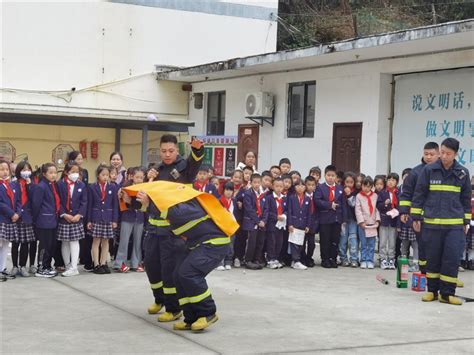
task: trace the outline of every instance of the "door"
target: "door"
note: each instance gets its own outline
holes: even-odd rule
[[[334,123],[333,133],[332,164],[336,166],[337,170],[346,172],[349,171],[356,173],[360,173],[360,161],[361,143],[362,123]]]
[[[256,165],[258,168],[258,157],[259,135],[259,126],[252,124],[242,124],[238,126],[238,151],[237,155],[238,159],[238,162],[243,162],[245,154],[249,150],[255,151],[256,156]]]

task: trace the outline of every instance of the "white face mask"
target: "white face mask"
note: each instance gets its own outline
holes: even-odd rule
[[[24,179],[29,179],[31,176],[31,171],[21,171],[21,177]]]
[[[76,182],[79,178],[79,173],[72,173],[68,175],[69,180],[73,182]]]

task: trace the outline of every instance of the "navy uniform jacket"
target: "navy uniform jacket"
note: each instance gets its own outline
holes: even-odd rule
[[[33,191],[34,187],[33,182],[31,183],[26,185],[27,203],[23,206],[21,206],[20,222],[22,222],[26,224],[33,224],[32,209],[32,205]],[[18,193],[20,201],[20,205],[21,205],[21,201],[22,195],[20,184],[19,182],[16,182],[12,184],[14,188]]]
[[[20,198],[19,189],[15,187],[14,183],[8,182],[9,185],[14,195],[14,206],[12,203],[5,187],[3,184],[0,184],[0,223],[13,223],[11,217],[15,214],[21,215],[21,202]]]
[[[101,197],[101,189],[98,183],[96,183],[89,186],[88,191],[88,215],[87,222],[118,222],[118,195],[117,197],[118,190],[116,185],[114,184],[107,183],[106,188],[106,194],[105,201],[102,202]]]
[[[78,180],[74,185],[73,194],[70,203],[70,210],[67,210],[68,189],[69,189],[67,184],[63,179],[57,183],[58,191],[60,198],[60,207],[59,216],[62,216],[64,214],[69,214],[73,216],[80,214],[83,218],[87,216],[88,199],[88,192],[86,186],[83,182]]]
[[[287,222],[288,226],[292,226],[295,228],[303,230],[310,227],[312,221],[311,216],[311,199],[305,194],[302,206],[300,208],[298,196],[295,194],[290,194],[287,199],[288,209],[288,213]]]
[[[388,198],[390,201],[390,193],[385,189],[378,194],[377,204],[376,205],[381,217],[381,226],[388,227],[386,226],[394,227],[398,227],[399,218],[397,217],[393,219],[385,213],[389,212],[392,209],[391,204],[385,206],[385,202]],[[399,198],[399,192],[396,193],[397,201]],[[399,209],[398,203],[396,204],[395,209]]]
[[[407,177],[403,180],[403,189],[400,195],[399,204],[399,208],[400,214],[410,214],[410,209],[418,178],[421,172],[426,165],[422,159],[422,163],[413,168]]]
[[[204,219],[208,214],[202,207],[198,201],[195,198],[187,202],[181,203],[169,208],[167,215],[167,219],[170,223],[170,229],[176,236],[180,236],[184,238],[188,247],[192,247],[213,238],[227,238],[224,232],[210,219]],[[177,230],[191,221],[203,219],[200,223],[195,224],[193,227],[182,232]]]
[[[266,196],[266,206],[268,213],[268,217],[266,225],[266,231],[273,232],[277,230],[276,226],[278,214],[277,204],[276,199],[272,193]],[[288,215],[287,197],[285,195],[281,195],[282,199],[282,204],[283,214]]]
[[[332,202],[329,202],[329,188],[326,183],[317,185],[319,186],[316,189],[314,199],[315,197],[316,206],[320,224],[342,223],[343,207],[343,191],[340,185],[336,184],[336,188],[334,192],[334,201],[338,206],[335,211],[332,208]]]
[[[37,228],[48,229],[53,229],[57,227],[58,217],[56,211],[56,203],[52,188],[53,188],[52,184],[43,178],[35,187],[33,191],[32,205],[33,219],[34,223]]]
[[[254,231],[259,222],[264,221],[267,225],[268,217],[268,210],[266,207],[266,202],[267,196],[263,196],[263,197],[260,201],[261,211],[262,209],[262,214],[259,218],[257,215],[257,209],[256,207],[257,199],[255,191],[251,188],[245,191],[243,201],[243,220],[241,226],[242,230],[247,231]],[[259,227],[257,229],[266,230]]]
[[[220,196],[217,189],[215,185],[210,183],[207,183],[204,187],[203,193],[204,192],[214,195],[218,200],[220,197]],[[193,187],[197,190],[199,190],[195,187],[193,183]]]
[[[245,192],[249,189],[247,189],[242,186],[238,191],[235,197],[236,206],[237,212],[235,213],[237,221],[241,226],[243,219],[243,203]],[[238,204],[236,203],[241,202],[242,204],[242,208],[239,208]]]
[[[310,217],[309,230],[309,234],[312,234],[319,233],[319,218],[316,207],[315,197],[315,193],[313,192],[312,196],[309,196],[306,194],[310,200],[312,205],[312,213],[310,213]]]
[[[469,224],[472,216],[471,211],[471,187],[469,171],[455,160],[451,168],[447,170],[443,167],[440,159],[436,162],[425,166],[418,178],[412,203],[411,214],[414,220],[423,220],[425,228],[433,228],[462,229],[464,224]]]

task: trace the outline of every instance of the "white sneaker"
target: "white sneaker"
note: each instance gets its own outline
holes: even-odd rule
[[[360,265],[361,270],[362,269],[366,269],[367,267],[367,262],[362,261]]]
[[[269,262],[268,260],[266,267],[270,269],[272,269],[273,264],[274,266],[274,262],[275,261],[271,260]]]
[[[466,270],[461,266],[458,267],[458,272],[463,272]]]
[[[395,265],[395,261],[394,260],[390,260],[388,266],[389,264],[389,269],[396,269]]]
[[[224,266],[222,265],[218,266],[215,270],[220,271],[225,271],[226,270]]]
[[[22,277],[29,277],[30,275],[27,268],[23,266],[23,267],[20,268],[20,273]]]
[[[300,270],[305,270],[308,268],[300,262],[298,261],[299,262],[295,262],[292,266],[292,268]]]
[[[62,273],[61,276],[66,277],[74,276],[79,275],[79,271],[77,269],[69,268],[69,269]]]
[[[239,268],[241,267],[241,263],[239,259],[237,257],[234,261],[234,266],[235,268]]]
[[[382,260],[380,264],[380,268],[383,270],[388,269],[389,267],[389,265],[387,261],[386,260]]]
[[[372,262],[368,262],[367,264],[367,268],[370,269],[374,269],[374,263]]]
[[[280,269],[284,267],[283,263],[282,265],[278,260],[277,263],[277,268]]]
[[[10,272],[9,274],[15,276],[19,273],[19,268],[17,267],[13,267]]]
[[[271,269],[277,269],[279,268],[278,263],[279,265],[278,261],[274,260],[273,260],[269,262],[267,266],[268,267]]]

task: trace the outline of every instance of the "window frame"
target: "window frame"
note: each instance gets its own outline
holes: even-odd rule
[[[313,132],[312,136],[307,136],[307,124],[308,102],[308,88],[311,84],[315,86],[315,101],[316,101],[316,80],[311,81],[297,82],[289,83],[287,92],[288,94],[287,124],[287,138],[314,138],[315,132],[315,114],[314,112],[313,125]],[[302,135],[291,135],[291,124],[292,102],[292,93],[293,87],[304,86],[303,119],[303,124]],[[316,102],[313,103],[316,107]]]
[[[222,95],[225,95],[224,100],[225,102],[226,98],[226,90],[220,91],[213,91],[207,93],[207,98],[206,127],[206,136],[218,136],[225,135],[225,109],[222,116],[224,117],[219,117],[222,109]],[[212,95],[217,95],[217,127],[221,124],[223,125],[223,130],[222,134],[214,133],[211,132],[210,117],[210,99]]]

